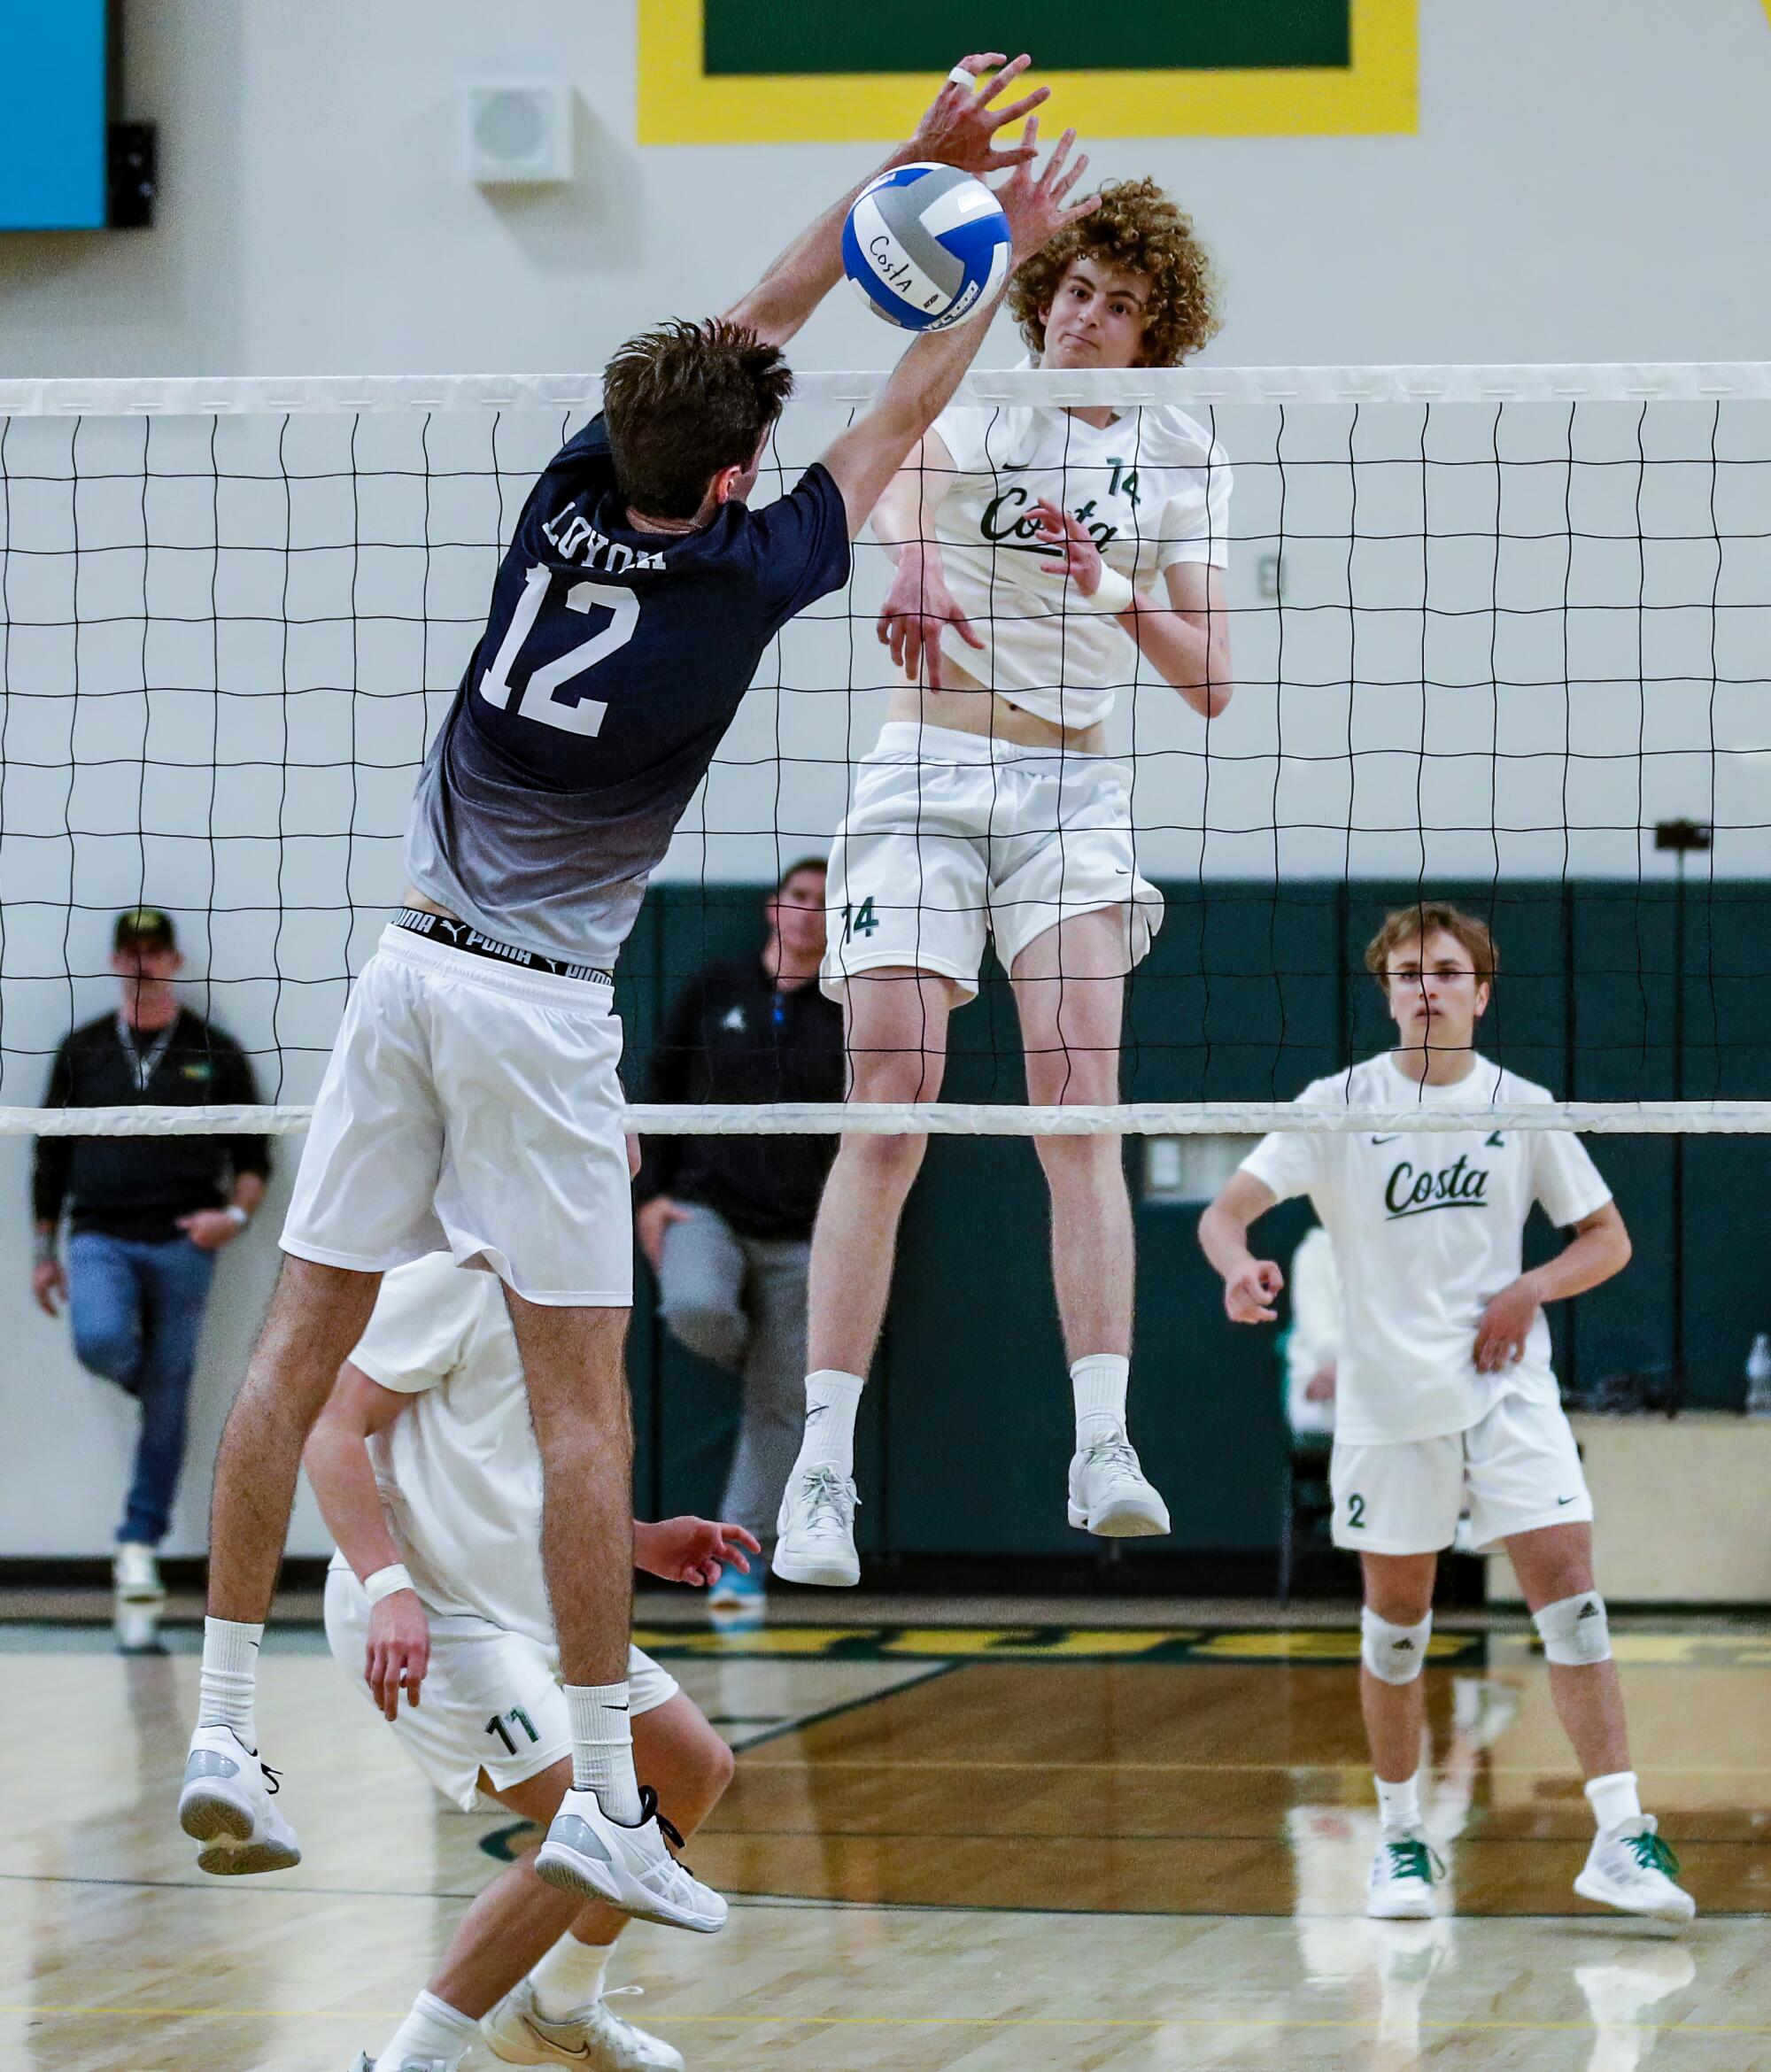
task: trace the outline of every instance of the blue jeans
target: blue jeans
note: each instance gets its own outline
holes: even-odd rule
[[[72,1235],[68,1260],[69,1310],[75,1355],[88,1371],[119,1386],[141,1403],[142,1418],[134,1474],[118,1539],[157,1546],[166,1531],[184,1455],[189,1393],[215,1257],[183,1238],[164,1242],[138,1242],[89,1232]]]

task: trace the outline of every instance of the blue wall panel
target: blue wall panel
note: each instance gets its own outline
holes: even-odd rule
[[[103,228],[106,219],[106,171],[108,0],[0,0],[0,230]]]

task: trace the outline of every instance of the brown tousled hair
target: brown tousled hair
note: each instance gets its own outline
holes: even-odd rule
[[[1364,964],[1382,988],[1387,986],[1388,960],[1400,945],[1418,939],[1423,946],[1429,936],[1442,931],[1453,936],[1470,956],[1476,978],[1492,984],[1498,971],[1498,953],[1491,932],[1484,922],[1447,901],[1426,901],[1391,912],[1365,948]]]
[[[1100,189],[1100,206],[1061,233],[1016,271],[1009,293],[1009,307],[1025,339],[1035,355],[1044,352],[1045,326],[1040,313],[1052,305],[1066,269],[1073,260],[1086,257],[1142,276],[1149,284],[1141,365],[1173,367],[1203,347],[1220,329],[1219,285],[1209,255],[1189,219],[1151,178],[1108,182]]]
[[[603,402],[618,488],[630,507],[649,517],[687,519],[699,512],[713,475],[733,465],[748,467],[793,391],[793,376],[778,347],[765,344],[749,328],[716,319],[700,322],[674,321],[630,339],[617,352],[604,372]]]

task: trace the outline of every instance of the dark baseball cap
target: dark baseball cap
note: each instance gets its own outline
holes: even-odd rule
[[[149,907],[137,907],[120,914],[115,923],[114,948],[120,952],[134,947],[156,947],[175,951],[177,946],[174,923],[166,912]]]

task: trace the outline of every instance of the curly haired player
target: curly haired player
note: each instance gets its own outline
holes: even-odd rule
[[[831,856],[825,989],[845,1003],[851,1099],[868,1102],[933,1100],[942,1080],[949,1015],[975,994],[987,937],[1014,987],[1032,1103],[1099,1104],[1117,1101],[1124,983],[1161,924],[1162,899],[1137,870],[1127,769],[1102,752],[1115,692],[1154,674],[1207,721],[1223,711],[1232,691],[1224,591],[1230,469],[1217,443],[1178,408],[960,407],[944,410],[873,510],[873,530],[897,565],[877,630],[904,674],[877,746],[862,762]],[[855,1583],[852,1442],[856,1405],[884,1318],[897,1224],[925,1148],[923,1138],[847,1135],[824,1192],[811,1255],[808,1427],[784,1504],[773,1567],[790,1581]],[[1066,370],[1176,365],[1217,330],[1217,283],[1189,220],[1152,181],[1109,183],[1094,210],[1018,268],[1008,298],[1037,367]],[[1125,1426],[1135,1265],[1133,1223],[1118,1139],[1097,1134],[1039,1140],[1052,1203],[1052,1265],[1077,1411],[1069,1521],[1109,1537],[1167,1533],[1168,1511],[1142,1472]]]

